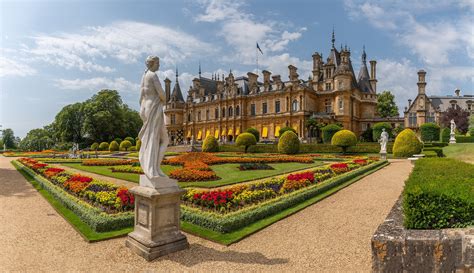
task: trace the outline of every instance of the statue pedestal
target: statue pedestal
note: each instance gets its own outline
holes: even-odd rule
[[[382,160],[386,160],[387,158],[387,154],[385,150],[385,152],[381,151],[380,154],[380,159]]]
[[[451,144],[455,144],[456,142],[455,135],[456,134],[452,133],[450,135],[449,143]]]
[[[178,185],[176,180],[165,177],[161,177],[153,179],[149,179],[144,175],[140,175],[140,185],[131,189],[130,192],[135,195],[135,218],[134,231],[129,233],[125,244],[134,252],[149,261],[167,254],[185,249],[189,247],[187,239],[180,231],[180,196],[184,191]]]

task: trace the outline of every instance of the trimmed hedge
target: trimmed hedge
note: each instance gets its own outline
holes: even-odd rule
[[[257,143],[258,141],[259,143],[260,132],[255,128],[249,128],[245,131],[248,133],[250,133],[254,135]]]
[[[413,171],[406,182],[403,194],[403,209],[405,217],[404,223],[406,228],[419,229],[434,229],[458,227],[466,227],[470,225],[474,225],[474,165],[453,159],[445,158],[427,158],[417,160]]]
[[[97,232],[104,232],[117,230],[133,226],[134,222],[134,212],[125,212],[114,214],[108,214],[97,208],[71,195],[51,182],[37,174],[33,171],[18,161],[11,161],[15,166],[23,170],[36,180],[41,187],[49,193],[64,206],[72,211],[85,223]]]
[[[422,141],[438,141],[440,138],[440,128],[437,124],[433,123],[425,123],[420,126],[420,130],[421,136]]]
[[[427,151],[430,151],[435,153],[438,157],[442,157],[444,156],[443,151],[441,147],[426,147],[426,145],[424,149],[423,147],[423,152],[425,155]]]
[[[457,135],[455,136],[456,142],[457,143],[474,143],[474,136],[468,136]]]
[[[326,144],[330,144],[331,142],[331,140],[334,134],[342,129],[343,128],[338,125],[334,124],[329,124],[322,128],[323,142]]]
[[[334,134],[331,141],[331,145],[337,146],[342,148],[344,154],[345,153],[346,153],[348,147],[357,145],[357,138],[355,134],[352,131],[348,130],[340,130]]]
[[[415,134],[411,129],[405,129],[396,137],[393,148],[393,153],[395,157],[409,157],[415,154],[419,154],[422,149],[422,143],[418,139]]]
[[[136,142],[136,150],[139,151],[141,147],[142,142],[141,141],[139,138]]]
[[[279,131],[279,135],[280,137],[284,135],[283,134],[287,131],[291,131],[295,133],[296,134],[297,134],[296,130],[290,127],[282,127]]]
[[[129,142],[133,145],[131,146],[135,145],[135,138],[131,137],[127,137],[123,140],[126,141],[126,140],[131,141]]]
[[[294,154],[298,153],[300,145],[300,142],[297,135],[293,131],[289,130],[287,130],[281,136],[278,143],[278,150],[280,153],[289,154]]]
[[[424,147],[444,147],[448,146],[448,143],[442,142],[431,142],[429,143],[424,143]]]
[[[373,141],[378,141],[381,135],[383,127],[385,130],[388,134],[390,139],[391,138],[393,137],[392,130],[392,128],[390,124],[386,122],[380,122],[375,124],[374,124],[372,128],[372,135]]]
[[[109,151],[114,152],[112,151],[117,151],[119,150],[119,146],[118,142],[114,141],[112,141],[109,146]]]
[[[104,142],[100,143],[100,144],[98,148],[98,150],[103,151],[105,151],[109,149],[109,143],[105,142]]]
[[[449,142],[450,134],[450,129],[448,128],[444,128],[443,130],[442,128],[441,135],[441,142],[447,143]]]
[[[236,212],[223,215],[210,212],[204,212],[196,208],[193,208],[181,205],[181,220],[209,229],[222,233],[228,233],[239,229],[249,225],[257,221],[273,215],[281,211],[299,204],[321,193],[325,192],[369,171],[384,165],[388,164],[387,161],[380,161],[360,168],[345,174],[329,179],[325,181],[290,193],[263,203]]]
[[[213,136],[210,135],[206,137],[203,143],[202,150],[204,152],[218,152],[219,148],[218,142],[216,138]]]
[[[239,135],[238,136],[235,144],[238,146],[244,146],[245,148],[245,152],[247,152],[249,147],[253,145],[256,145],[256,137],[251,133],[243,133]]]
[[[99,143],[95,142],[91,145],[90,149],[91,147],[91,150],[97,150],[99,147]]]
[[[119,148],[120,151],[127,151],[131,146],[132,148],[132,143],[128,140],[125,140],[121,142]]]

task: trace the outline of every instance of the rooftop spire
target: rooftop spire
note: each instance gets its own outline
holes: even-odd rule
[[[201,78],[201,64],[199,60],[199,78]]]
[[[333,25],[332,38],[331,42],[332,40],[332,46],[334,49],[335,38],[334,27]]]
[[[365,65],[366,61],[366,58],[365,45],[363,46],[362,61]]]
[[[176,65],[176,82],[178,82],[178,69]]]

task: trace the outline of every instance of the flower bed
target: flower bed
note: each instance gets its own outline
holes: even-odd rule
[[[110,168],[113,171],[111,172],[115,172],[132,173],[143,174],[143,171],[141,167],[139,166],[124,165],[120,165],[118,166],[114,166]]]
[[[87,159],[82,161],[82,165],[87,166],[110,166],[127,165],[134,164],[132,163],[138,162],[138,160],[132,159]]]
[[[253,170],[273,170],[274,168],[264,163],[241,163],[239,167],[238,167],[240,171]]]

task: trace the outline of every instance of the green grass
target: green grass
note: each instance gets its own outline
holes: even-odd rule
[[[221,179],[212,181],[179,182],[180,187],[194,187],[211,188],[264,178],[300,170],[316,167],[322,165],[322,162],[309,163],[311,164],[301,163],[280,163],[268,164],[274,168],[273,170],[240,171],[238,168],[239,164],[227,164],[213,165],[211,167]],[[110,170],[110,166],[85,166],[75,163],[64,163],[62,165],[81,170],[106,176],[138,183],[139,181],[139,174],[113,172]],[[167,174],[173,170],[180,168],[180,166],[162,165],[161,168]]]
[[[470,163],[474,163],[474,143],[459,143],[455,144],[449,144],[448,146],[444,147],[443,148],[443,153],[444,153],[446,157],[456,159]]]
[[[93,230],[85,223],[73,212],[64,206],[39,185],[33,177],[20,168],[14,164],[13,164],[19,173],[23,175],[26,180],[33,185],[33,186],[50,204],[58,213],[60,215],[69,222],[74,229],[79,232],[84,239],[89,242],[95,242],[108,239],[125,236],[132,231],[133,231],[133,227],[126,228],[119,230],[107,232],[96,232]]]
[[[313,197],[295,206],[291,207],[271,216],[255,222],[241,229],[228,233],[224,234],[198,226],[187,222],[181,221],[181,229],[184,231],[203,238],[225,245],[229,245],[239,241],[248,236],[270,225],[295,213],[331,195],[357,181],[366,176],[371,174],[388,165],[388,161],[386,163],[372,169],[327,191]]]
[[[62,165],[76,169],[97,174],[128,181],[138,183],[139,181],[139,174],[131,173],[112,172],[111,167],[113,166],[84,166],[78,163],[60,163]],[[161,167],[164,172],[168,174],[173,170],[180,168],[180,166],[162,165]]]

